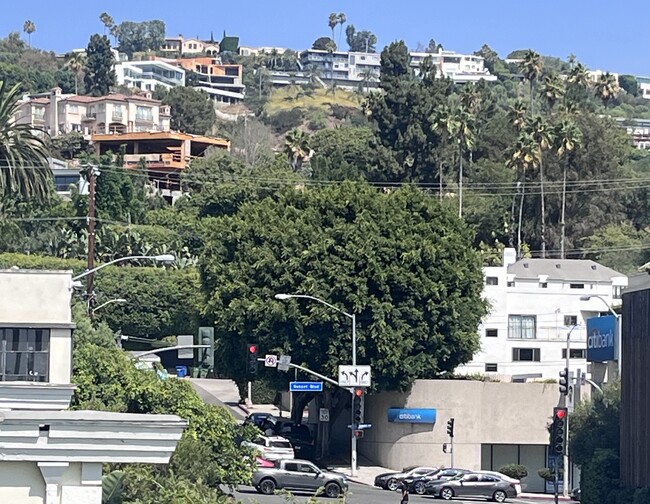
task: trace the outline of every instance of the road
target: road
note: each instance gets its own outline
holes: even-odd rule
[[[360,484],[350,483],[349,490],[346,500],[346,504],[399,504],[400,496],[399,492],[392,492]],[[306,504],[311,494],[304,493],[296,493],[292,496],[278,495],[268,496],[257,493],[255,489],[251,487],[241,486],[235,494],[236,499],[246,504]],[[444,502],[431,496],[421,496],[410,494],[409,504],[435,504]],[[510,499],[505,502],[516,504],[537,504],[553,501],[551,500],[537,500],[533,501],[522,499]],[[459,500],[455,499],[451,502],[463,504],[486,502],[485,499],[475,499]],[[319,496],[318,501],[323,504],[339,504],[342,499],[330,499]]]

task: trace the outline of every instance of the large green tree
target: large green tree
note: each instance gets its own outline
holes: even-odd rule
[[[351,362],[350,321],[319,304],[294,303],[282,304],[273,299],[276,293],[302,293],[316,296],[357,315],[358,362],[374,366],[374,389],[405,389],[417,378],[431,378],[452,372],[459,365],[469,361],[478,348],[477,325],[487,309],[482,297],[482,274],[479,256],[471,245],[471,231],[456,217],[418,189],[406,188],[386,193],[360,183],[347,183],[325,189],[289,189],[257,203],[243,205],[238,213],[207,223],[208,236],[201,264],[201,278],[207,297],[206,315],[216,328],[223,371],[239,381],[246,380],[245,341],[258,341],[262,352],[291,354],[295,362],[334,377],[339,364]]]
[[[347,26],[345,31],[346,35],[346,40],[349,47],[349,51],[354,52],[376,53],[377,36],[368,30],[364,30],[357,32],[355,26],[351,24]]]
[[[213,104],[206,93],[189,87],[175,87],[168,92],[163,99],[163,103],[171,106],[171,125],[172,129],[182,132],[203,135],[209,132],[215,123],[216,119],[216,115]]]
[[[52,177],[48,162],[49,152],[45,140],[46,132],[36,133],[30,124],[17,124],[15,118],[19,112],[19,106],[20,92],[19,85],[9,86],[5,81],[0,81],[0,193],[5,196],[14,195],[42,200],[48,195]]]
[[[116,76],[114,68],[114,56],[111,50],[110,40],[105,36],[101,36],[96,34],[91,37],[86,50],[86,63],[84,71],[84,81],[87,92],[94,96],[102,96],[108,94],[111,87],[116,84]]]
[[[112,27],[111,34],[115,35],[119,41],[119,47],[120,51],[132,56],[134,52],[158,51],[164,43],[166,27],[164,22],[160,20],[151,20],[140,22],[125,21],[116,26]]]

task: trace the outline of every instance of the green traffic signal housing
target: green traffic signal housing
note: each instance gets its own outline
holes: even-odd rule
[[[356,428],[359,424],[363,423],[363,406],[364,390],[361,388],[355,388],[353,394],[353,428],[357,429]]]
[[[568,374],[568,370],[569,369],[565,368],[561,371],[560,370],[559,389],[561,394],[566,396],[569,392],[568,379],[569,378]]]
[[[258,345],[254,343],[247,343],[248,369],[249,374],[253,375],[257,375],[259,366],[258,361]]]
[[[553,420],[551,428],[550,449],[552,455],[560,456],[565,453],[566,443],[568,412],[567,408],[561,407],[555,407],[553,413]]]
[[[199,344],[208,346],[208,348],[203,349],[200,365],[205,368],[210,369],[214,369],[215,365],[215,352],[214,348],[215,340],[213,327],[199,327]]]

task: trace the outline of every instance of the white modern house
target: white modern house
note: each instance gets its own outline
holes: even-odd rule
[[[484,268],[484,296],[491,305],[490,312],[479,326],[481,349],[470,363],[458,369],[459,374],[478,373],[492,375],[504,381],[525,381],[531,379],[559,379],[559,373],[566,365],[567,337],[569,337],[570,370],[587,372],[586,350],[587,346],[586,319],[608,313],[608,305],[615,306],[621,302],[621,291],[629,283],[626,276],[591,260],[551,259],[516,259],[516,250],[505,248],[502,266]]]
[[[115,68],[117,84],[132,88],[136,88],[146,91],[155,91],[156,87],[160,86],[167,89],[185,85],[185,70],[178,66],[159,60],[148,60],[144,61],[126,61],[115,64]]]
[[[167,463],[187,423],[179,417],[171,415],[149,415],[67,410],[75,387],[71,382],[73,325],[71,315],[72,274],[68,271],[39,271],[12,269],[0,271],[0,504],[100,504],[102,500],[102,463]]]

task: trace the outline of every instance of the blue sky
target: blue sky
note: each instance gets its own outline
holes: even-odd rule
[[[327,19],[330,12],[345,12],[348,21],[358,29],[372,30],[379,39],[378,49],[395,40],[402,39],[414,50],[418,42],[425,44],[433,37],[448,49],[470,53],[486,42],[503,57],[513,49],[532,48],[543,54],[566,58],[571,52],[589,67],[638,75],[650,75],[650,64],[643,40],[650,14],[650,2],[605,6],[591,0],[549,0],[542,2],[531,0],[259,0],[184,0],[114,0],[110,1],[96,0],[30,0],[11,3],[11,8],[3,7],[0,19],[0,35],[21,30],[26,18],[35,22],[37,30],[32,37],[34,46],[58,52],[84,47],[92,33],[103,33],[103,27],[97,17],[105,10],[117,21],[132,20],[161,19],[166,22],[168,35],[198,36],[208,39],[212,30],[219,40],[224,29],[230,34],[239,36],[242,45],[271,45],[302,49],[309,47],[316,38],[329,34]],[[340,44],[345,48],[344,33]]]

